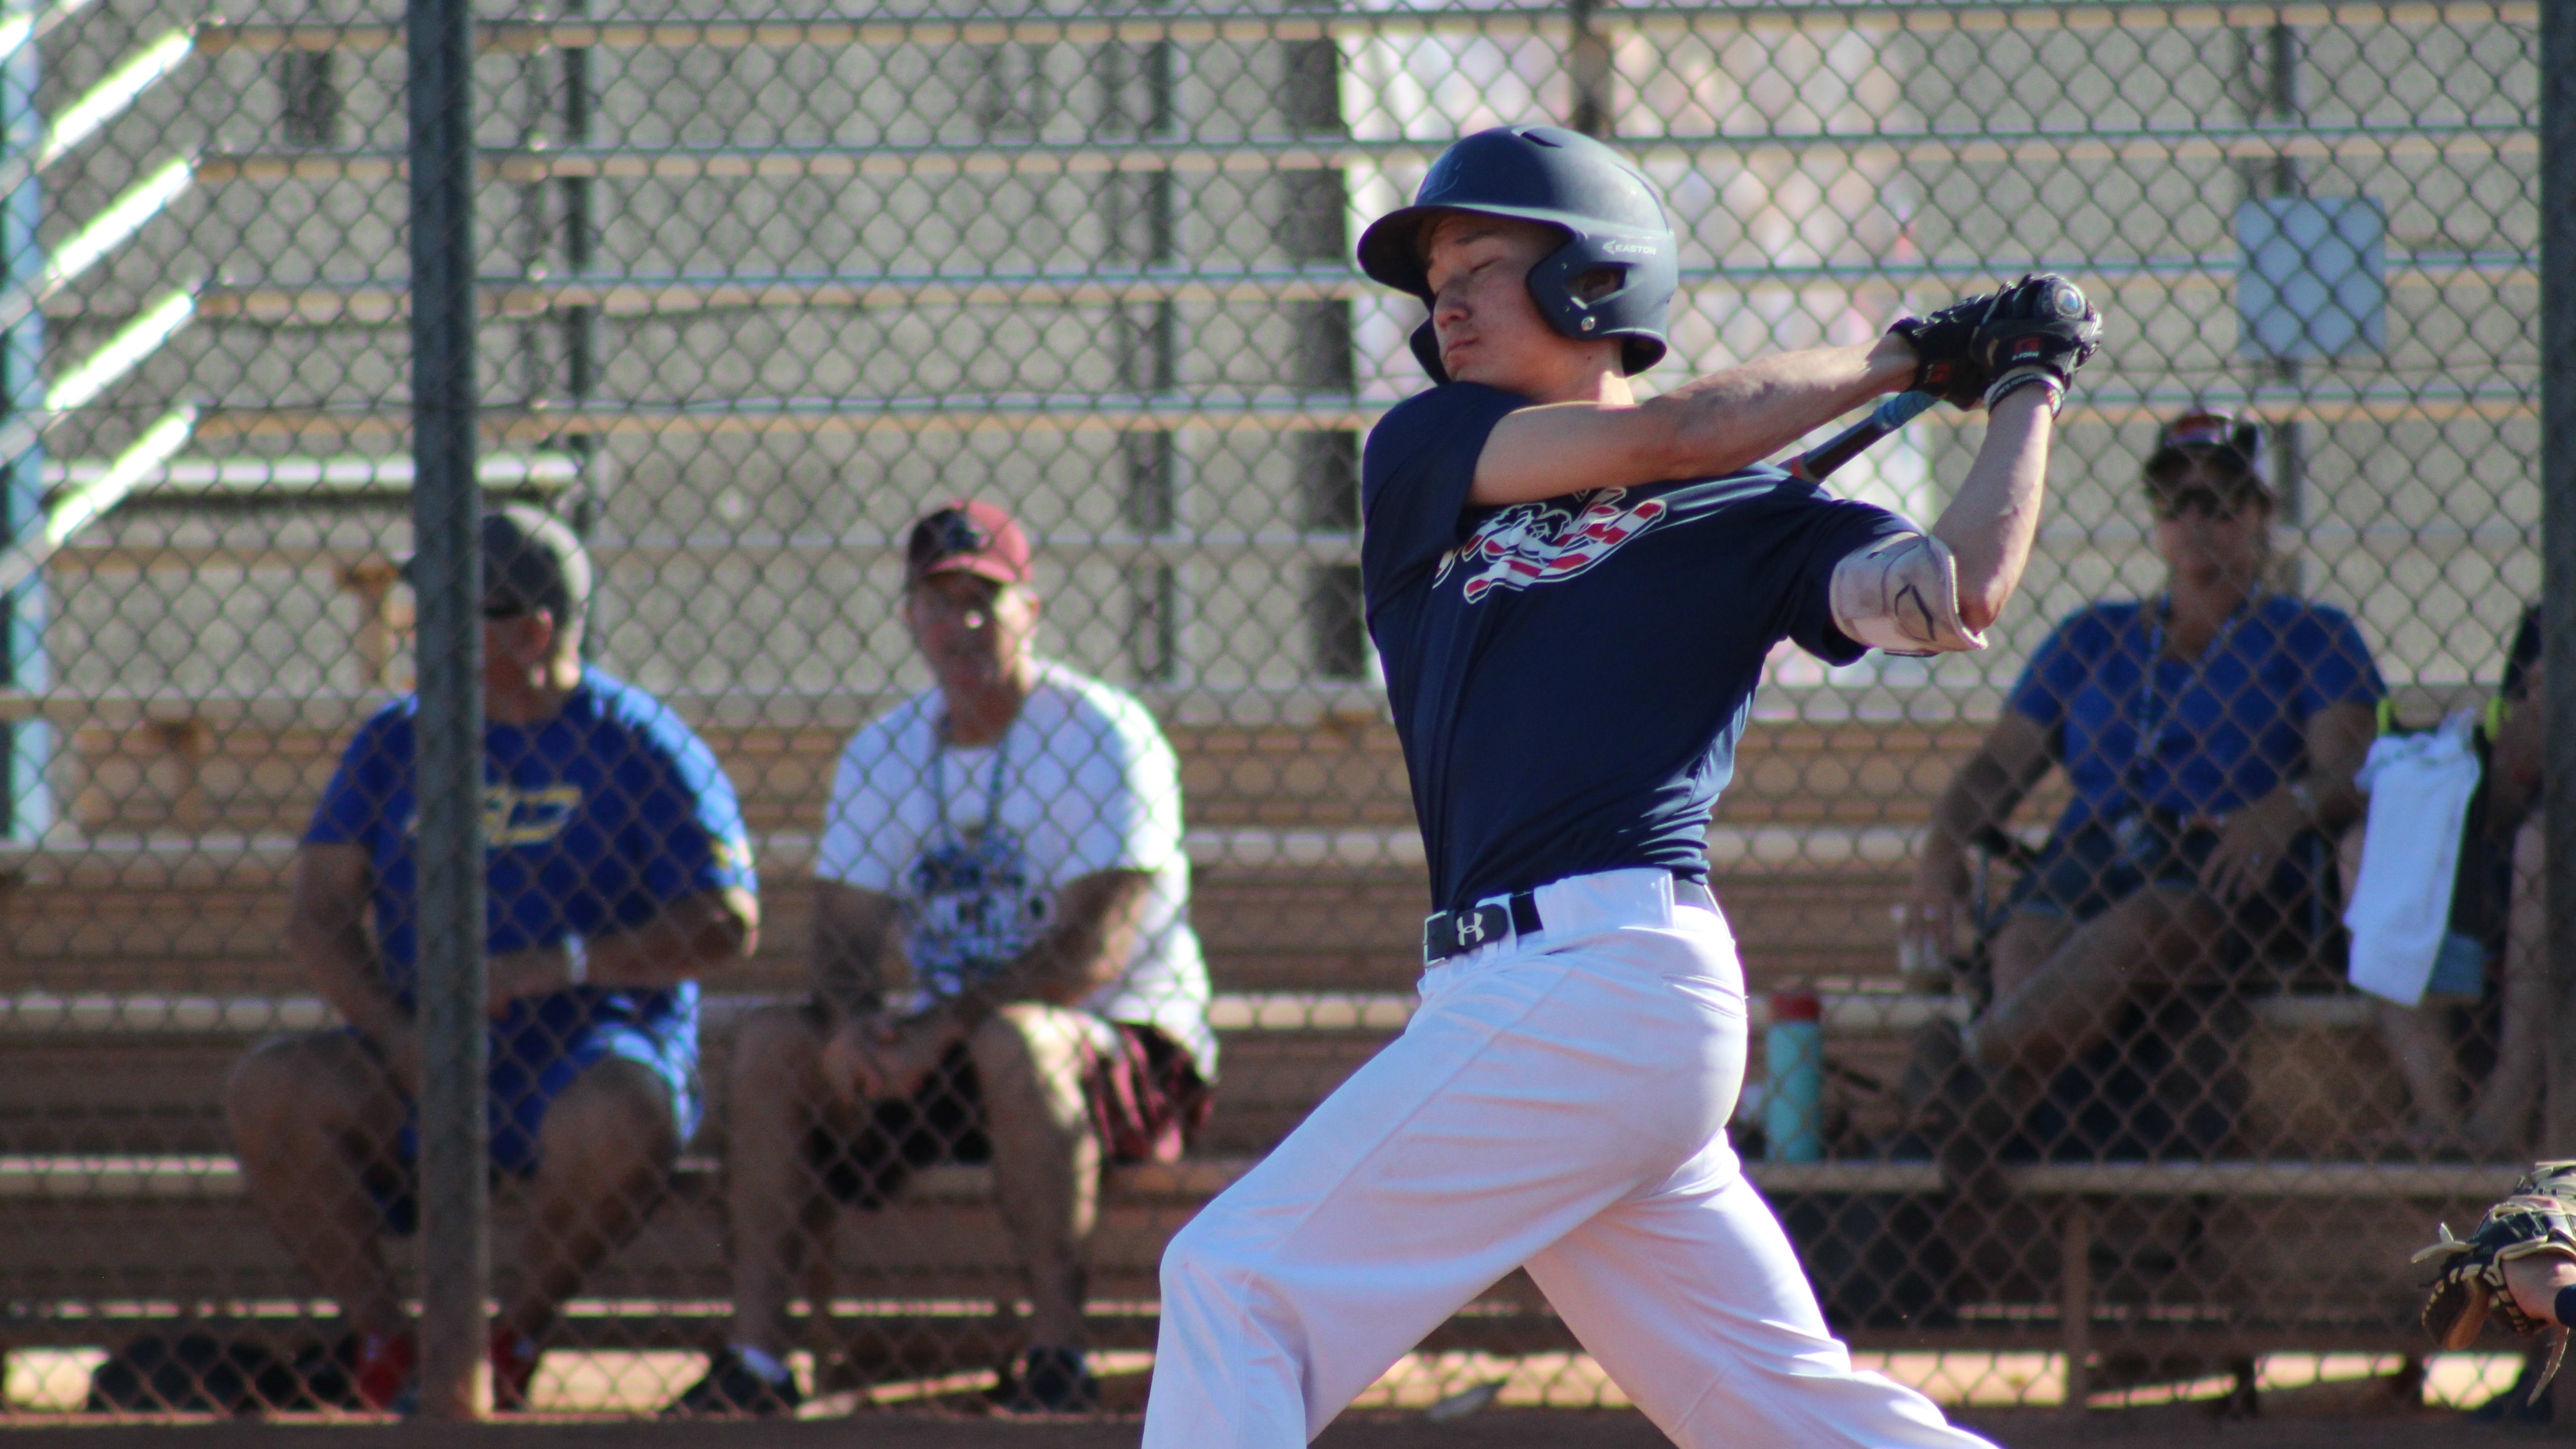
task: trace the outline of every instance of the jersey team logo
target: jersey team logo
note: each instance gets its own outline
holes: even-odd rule
[[[1669,505],[1659,498],[1625,506],[1626,489],[1607,489],[1588,495],[1512,506],[1490,518],[1463,544],[1444,556],[1433,580],[1436,588],[1458,566],[1473,569],[1463,584],[1464,600],[1472,605],[1497,588],[1515,590],[1576,577],[1667,516]]]

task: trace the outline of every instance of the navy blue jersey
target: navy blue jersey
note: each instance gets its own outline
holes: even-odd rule
[[[1364,449],[1362,570],[1369,628],[1384,666],[1438,905],[1445,909],[1577,874],[1627,867],[1665,867],[1692,879],[1705,878],[1705,831],[1769,650],[1784,636],[1831,663],[1848,663],[1865,651],[1832,625],[1827,589],[1836,562],[1873,539],[1913,529],[1885,510],[1842,500],[1766,466],[1718,479],[1679,480],[1486,510],[1467,502],[1476,463],[1494,425],[1528,400],[1477,384],[1449,384],[1403,402],[1374,428]]]

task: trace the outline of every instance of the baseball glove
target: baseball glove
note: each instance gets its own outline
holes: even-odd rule
[[[2453,1238],[2445,1224],[2438,1227],[2440,1240],[2413,1255],[2415,1262],[2437,1261],[2440,1269],[2431,1284],[2421,1320],[2432,1337],[2445,1349],[2463,1349],[2473,1343],[2491,1312],[2518,1334],[2554,1332],[2556,1340],[2547,1366],[2532,1390],[2534,1396],[2557,1370],[2566,1348],[2567,1331],[2533,1318],[2520,1308],[2507,1286],[2504,1264],[2542,1254],[2576,1258],[2576,1161],[2541,1162],[2515,1184],[2508,1196],[2490,1207],[2467,1240]]]

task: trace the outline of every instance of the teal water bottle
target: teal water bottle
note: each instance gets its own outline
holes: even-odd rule
[[[1824,1068],[1820,997],[1810,990],[1775,993],[1770,1000],[1771,1020],[1766,1039],[1767,1076],[1764,1091],[1765,1156],[1771,1161],[1812,1162],[1823,1159],[1823,1090]]]

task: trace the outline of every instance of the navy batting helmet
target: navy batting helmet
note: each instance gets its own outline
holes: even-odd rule
[[[1666,313],[1677,284],[1676,239],[1648,182],[1636,168],[1598,140],[1555,126],[1484,130],[1454,143],[1433,163],[1412,205],[1380,218],[1364,232],[1357,249],[1361,268],[1373,279],[1431,302],[1421,242],[1424,219],[1441,211],[1464,211],[1541,223],[1568,233],[1565,244],[1533,266],[1526,283],[1540,315],[1558,333],[1577,340],[1619,339],[1623,374],[1635,374],[1657,363],[1667,352]],[[1428,322],[1411,338],[1413,351],[1436,381],[1448,381]],[[1616,285],[1587,301],[1573,290],[1576,279],[1598,272],[1615,273]]]

